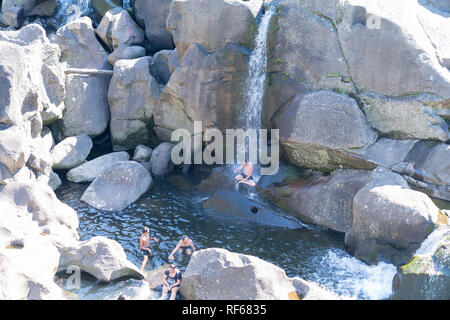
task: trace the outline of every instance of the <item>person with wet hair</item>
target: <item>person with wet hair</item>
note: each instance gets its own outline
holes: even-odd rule
[[[143,257],[143,262],[142,262],[140,270],[143,271],[152,253],[151,249],[149,248],[150,244],[150,240],[157,242],[159,241],[158,238],[149,236],[149,228],[144,226],[143,231],[143,232],[139,240],[139,247],[141,250]]]
[[[181,239],[171,253],[169,257],[169,261],[174,259],[174,254],[177,252],[190,256],[196,249],[192,239],[190,239],[187,235],[183,235]]]
[[[166,269],[163,275],[163,286],[161,299],[167,299],[167,295],[170,291],[170,300],[175,300],[178,291],[181,284],[182,279],[182,275],[180,271],[177,269],[176,265],[172,263],[169,267],[170,268]]]

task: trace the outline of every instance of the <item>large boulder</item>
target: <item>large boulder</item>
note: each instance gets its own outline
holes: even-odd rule
[[[219,190],[236,191],[236,182],[235,177],[236,175],[230,167],[226,166],[222,166],[220,167],[216,167],[212,169],[210,174],[207,178],[203,180],[197,185],[197,189],[203,192],[211,194]]]
[[[76,183],[93,181],[97,177],[106,169],[116,163],[120,161],[128,161],[129,157],[128,153],[124,151],[120,152],[117,152],[104,155],[84,163],[68,171],[66,176],[68,180]]]
[[[280,130],[280,142],[283,150],[290,162],[298,166],[329,171],[341,167],[360,169],[373,169],[375,166],[373,162],[363,156],[368,147],[376,141],[377,135],[368,125],[355,100],[345,95],[328,90],[323,90],[304,94],[297,94],[294,98],[280,113],[277,120],[277,126]]]
[[[145,34],[146,38],[149,42],[151,52],[156,52],[165,49],[173,49],[174,47],[172,36],[166,29],[166,22],[169,12],[169,7],[172,1],[173,0],[136,0],[134,3],[134,10],[136,21],[141,27],[145,29]]]
[[[224,249],[210,248],[194,252],[183,276],[180,292],[185,299],[192,300],[296,300],[332,300],[339,299],[338,296],[314,283],[297,277],[289,278],[282,269],[272,264],[253,256],[230,252]]]
[[[97,34],[109,48],[111,50],[117,49],[121,46],[128,46],[139,45],[144,42],[144,34],[141,28],[136,24],[127,11],[119,7],[116,7],[106,13],[103,17],[96,30]]]
[[[417,250],[420,243],[434,230],[438,223],[447,223],[447,219],[426,194],[410,189],[405,179],[399,175],[385,168],[379,167],[371,173],[367,183],[355,196],[353,200],[353,221],[350,229],[345,236],[345,243],[348,250],[358,258],[368,263],[375,263],[382,260],[389,261],[397,265],[402,265],[409,261],[413,253]]]
[[[62,110],[64,110],[64,101],[65,92],[63,66],[59,63],[60,51],[57,45],[50,43],[43,28],[36,24],[31,24],[17,31],[0,31],[0,78],[2,82],[2,89],[0,93],[0,103],[2,107],[0,111],[0,123],[11,125],[21,125],[34,117],[40,124],[49,123],[62,116]],[[36,136],[39,132],[34,132]]]
[[[237,223],[247,224],[250,223],[267,226],[294,229],[301,228],[303,225],[293,218],[283,213],[273,210],[267,206],[253,201],[241,194],[236,192],[219,190],[201,204],[202,206],[211,217],[215,219],[223,219]]]
[[[151,175],[143,166],[136,162],[132,161],[120,161],[105,169],[91,184],[82,195],[81,200],[100,210],[111,211],[120,211],[130,204],[134,202],[152,186],[153,182]]]
[[[382,135],[386,137],[397,139],[412,139],[435,140],[447,141],[450,137],[446,123],[437,113],[434,109],[425,105],[425,104],[437,99],[427,95],[411,96],[400,98],[389,98],[378,95],[365,93],[361,95],[364,102],[364,110],[368,123]]]
[[[437,185],[448,186],[450,185],[450,146],[446,144],[440,144],[435,147],[430,152],[423,163],[419,166],[418,170],[420,175],[424,181]]]
[[[204,129],[209,128],[217,128],[223,132],[227,129],[237,127],[238,116],[242,105],[242,87],[247,75],[248,50],[238,45],[228,44],[222,49],[213,53],[209,53],[197,43],[190,47],[180,65],[171,75],[169,81],[162,91],[159,103],[155,109],[154,116],[156,131],[159,138],[165,141],[170,141],[170,132],[179,128],[183,128],[193,132],[193,121],[202,121]]]
[[[173,163],[171,159],[171,153],[174,145],[170,143],[164,142],[159,145],[153,150],[150,158],[149,165],[151,169],[151,173],[157,176],[162,176],[167,175],[172,172],[174,167]]]
[[[75,74],[67,74],[65,83],[66,85],[65,110],[63,119],[55,122],[55,129],[60,134],[56,137],[59,141],[66,137],[75,136],[82,134],[87,134],[92,137],[98,136],[106,129],[110,119],[109,109],[107,100],[110,76],[106,75],[91,75],[87,76]],[[55,40],[61,50],[61,62],[66,64],[68,68],[80,68],[108,70],[112,68],[108,61],[108,53],[102,46],[95,36],[95,32],[92,26],[92,22],[89,17],[83,17],[62,27],[57,31]]]
[[[271,202],[275,204],[287,212],[299,218],[303,221],[344,233],[348,231],[352,226],[353,214],[353,199],[356,194],[366,183],[371,172],[365,170],[339,169],[326,176],[314,175],[309,178],[296,178],[290,175],[282,182],[274,181],[269,184],[265,183],[264,179],[271,179],[264,176],[258,185],[258,191]]]
[[[445,43],[448,47],[448,19],[441,15],[432,13],[417,2],[412,2],[407,0],[395,1],[376,1],[369,4],[363,0],[352,0],[346,2],[342,9],[343,14],[341,22],[337,25],[340,41],[344,55],[351,71],[352,80],[359,89],[366,91],[371,91],[391,97],[402,96],[418,93],[427,93],[436,94],[444,98],[450,98],[450,72],[439,55],[443,47],[436,44]],[[423,26],[429,24],[428,28]]]
[[[439,237],[436,239],[429,239],[434,242],[432,248],[426,253],[416,253],[412,260],[407,264],[400,268],[393,281],[393,294],[392,299],[399,300],[450,300],[450,229],[447,227],[445,231],[437,230],[428,238],[431,238],[436,233]]]
[[[167,29],[173,36],[174,42],[181,60],[182,60],[190,45],[196,43],[200,45],[209,51],[215,51],[221,49],[228,43],[240,44],[247,47],[252,47],[254,36],[254,32],[256,28],[254,18],[257,12],[253,11],[248,7],[256,1],[245,2],[234,0],[173,0],[170,5],[169,12],[167,19]],[[208,19],[204,19],[207,15]]]
[[[76,137],[70,137],[65,139],[53,147],[51,151],[51,156],[53,160],[53,169],[71,169],[76,167],[80,165],[85,161],[89,154],[92,148],[93,144],[91,139],[88,135],[84,134]]]
[[[111,138],[114,150],[123,150],[132,149],[141,144],[146,144],[150,142],[151,129],[149,126],[152,115],[160,94],[160,90],[158,85],[154,78],[150,75],[149,68],[149,63],[148,58],[144,57],[132,60],[120,60],[115,63],[114,68],[114,74],[111,80],[108,94],[108,98],[111,114],[111,121],[110,126]]]
[[[77,266],[82,270],[92,275],[102,282],[108,282],[123,278],[128,278],[143,279],[144,277],[137,267],[127,259],[125,252],[122,247],[118,242],[109,239],[102,236],[97,236],[88,240],[79,242],[73,242],[73,246],[67,246],[60,248],[61,255],[60,260],[60,268],[72,266]]]
[[[413,148],[418,141],[419,140],[396,140],[384,138],[381,138],[374,144],[370,146],[367,150],[366,154],[367,158],[381,166],[388,168],[390,168],[404,161],[409,153]]]

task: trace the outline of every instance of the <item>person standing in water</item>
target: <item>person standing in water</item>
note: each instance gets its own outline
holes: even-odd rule
[[[143,227],[143,232],[139,240],[139,247],[141,250],[143,257],[143,262],[142,262],[140,270],[143,271],[147,263],[149,258],[152,254],[152,252],[150,248],[149,249],[150,241],[150,240],[154,240],[156,242],[160,241],[155,237],[150,237],[149,234],[149,228],[147,227]]]
[[[256,185],[252,177],[253,172],[255,167],[251,164],[246,160],[245,160],[244,164],[243,164],[233,172],[236,173],[243,169],[243,174],[238,174],[235,178],[238,182],[238,184],[243,183],[253,187],[257,186]]]
[[[161,299],[166,299],[168,292],[170,292],[170,300],[175,300],[178,290],[181,284],[182,278],[181,272],[177,269],[175,264],[171,264],[168,269],[164,271],[163,278],[163,283],[162,294]]]
[[[187,235],[183,235],[181,239],[171,253],[169,257],[169,260],[173,260],[174,256],[173,255],[177,252],[182,253],[187,255],[191,255],[196,249],[192,239],[190,239]]]

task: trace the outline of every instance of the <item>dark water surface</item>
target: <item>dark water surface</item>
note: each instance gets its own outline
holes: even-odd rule
[[[368,266],[346,253],[344,249],[344,235],[307,226],[294,230],[243,223],[236,220],[218,220],[202,211],[201,202],[208,197],[193,188],[201,179],[195,175],[172,177],[173,184],[160,180],[155,182],[153,188],[136,202],[119,212],[107,212],[98,210],[79,200],[89,184],[76,184],[65,180],[56,193],[59,199],[69,205],[77,211],[80,223],[79,233],[81,240],[86,240],[94,236],[104,236],[117,241],[122,245],[129,260],[139,267],[142,261],[141,251],[137,246],[143,225],[149,227],[151,236],[159,237],[159,243],[151,242],[153,256],[146,266],[146,270],[152,270],[169,263],[168,257],[182,235],[186,234],[193,239],[197,249],[215,247],[259,257],[284,269],[289,277],[297,276],[315,281],[346,297],[362,299],[377,299],[388,298],[391,292],[391,283],[395,270],[394,266],[382,263],[376,266]],[[78,290],[70,290],[81,299],[115,299],[121,292],[137,299],[145,299],[158,298],[160,294],[149,289],[145,282],[134,280],[120,281],[106,285],[98,283],[90,276],[82,274],[82,288]],[[175,261],[183,272],[190,259],[176,256]]]

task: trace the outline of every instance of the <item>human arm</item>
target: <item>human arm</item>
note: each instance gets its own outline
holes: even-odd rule
[[[233,172],[236,173],[239,171],[243,168],[243,165],[241,165],[241,166],[234,170]]]
[[[173,256],[179,248],[180,246],[180,242],[178,242],[176,246],[173,250],[169,256],[169,260],[173,260],[174,258]]]

